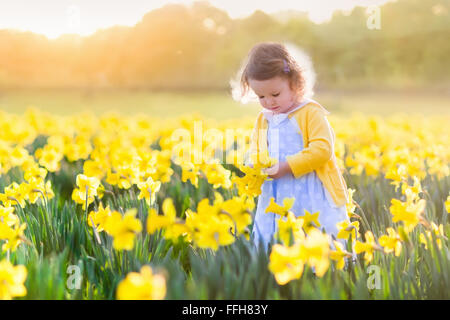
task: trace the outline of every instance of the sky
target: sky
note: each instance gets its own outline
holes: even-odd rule
[[[193,0],[66,0],[0,0],[0,29],[15,29],[23,31],[30,31],[42,34],[51,39],[56,38],[65,33],[74,33],[82,35],[92,35],[96,30],[110,27],[115,25],[132,26],[139,22],[148,11],[161,7],[168,3],[180,3],[189,5]],[[378,5],[394,0],[208,0],[212,5],[226,11],[231,18],[243,18],[251,14],[258,9],[270,14],[276,12],[291,9],[308,12],[309,18],[316,23],[321,23],[330,19],[333,12],[338,9],[349,12],[357,5],[363,6]]]

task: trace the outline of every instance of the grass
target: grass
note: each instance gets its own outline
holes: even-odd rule
[[[0,91],[0,110],[20,114],[24,112],[28,107],[33,106],[56,115],[66,115],[88,110],[98,114],[110,111],[114,111],[125,114],[136,114],[140,113],[149,114],[159,117],[168,117],[191,114],[197,112],[207,117],[221,120],[237,118],[244,116],[256,116],[261,108],[258,103],[250,103],[246,105],[234,101],[229,93],[218,91],[196,92],[172,92],[164,91],[154,92],[146,90],[110,90],[66,89],[62,90],[50,89],[12,89]],[[417,91],[395,90],[340,90],[335,89],[318,91],[313,98],[334,114],[348,115],[354,112],[384,116],[393,113],[439,114],[450,114],[450,94],[444,91],[430,90]]]

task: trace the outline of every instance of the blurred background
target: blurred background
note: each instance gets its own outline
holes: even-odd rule
[[[142,112],[158,116],[176,116],[194,112],[221,119],[257,114],[261,107],[253,102],[245,105],[232,99],[230,84],[251,47],[261,41],[289,42],[299,47],[311,57],[317,75],[314,98],[335,114],[346,114],[353,112],[387,115],[395,112],[450,114],[450,0],[418,0],[266,1],[188,1],[128,1],[2,0],[0,4],[0,109],[7,112],[21,113],[31,106],[60,115],[87,110],[100,114],[109,110],[123,113]]]

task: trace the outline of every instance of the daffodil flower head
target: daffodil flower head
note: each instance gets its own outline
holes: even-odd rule
[[[5,222],[0,222],[0,239],[8,240],[2,245],[2,250],[5,251],[10,250],[14,252],[21,243],[24,238],[23,234],[26,227],[26,223],[20,224],[18,219],[15,224],[9,227]]]
[[[120,282],[118,286],[116,295],[118,300],[159,300],[164,299],[166,292],[166,278],[162,273],[155,274],[150,266],[143,266],[140,271],[140,273],[134,272],[129,272],[125,279]]]
[[[275,201],[274,197],[271,197],[270,200],[269,204],[265,211],[265,213],[271,212],[279,215],[283,217],[287,215],[289,211],[292,207],[294,203],[295,199],[296,198],[284,198],[283,201],[283,206],[278,205]]]
[[[251,197],[255,197],[261,194],[261,187],[266,179],[267,175],[262,172],[261,168],[254,168],[246,166],[241,166],[240,169],[245,175],[242,177],[234,176],[230,182],[235,183],[238,189],[239,195],[247,195]]]
[[[329,264],[330,239],[328,234],[321,232],[318,228],[311,227],[305,239],[302,243],[302,257],[311,267],[315,268],[315,273],[318,277],[322,277],[328,269]]]
[[[27,290],[24,284],[27,277],[27,270],[25,266],[22,265],[14,266],[6,259],[0,261],[0,300],[9,300],[15,297],[21,297],[26,296]]]
[[[375,241],[375,239],[373,234],[370,230],[365,233],[365,242],[362,242],[357,240],[354,247],[356,254],[360,253],[365,252],[365,256],[364,257],[366,264],[373,260],[373,254],[374,250],[378,248],[378,246]]]
[[[402,194],[406,195],[407,199],[408,202],[412,202],[415,200],[419,199],[419,195],[422,191],[420,181],[417,177],[413,177],[414,181],[414,185],[410,187],[407,183],[403,183],[402,186]]]
[[[422,233],[420,234],[419,239],[420,243],[424,244],[426,250],[427,248],[428,250],[428,244],[426,238],[431,242],[433,241],[432,232],[435,234],[436,238],[436,243],[439,249],[442,249],[442,243],[441,238],[445,236],[444,235],[443,224],[440,224],[439,227],[433,222],[431,224],[431,232],[430,230],[426,230],[425,232],[426,236]]]
[[[336,250],[330,252],[330,259],[334,260],[337,262],[336,267],[338,270],[342,270],[344,268],[345,264],[345,258],[347,257],[351,257],[351,254],[345,250],[343,244],[338,241],[334,240],[333,241]]]
[[[294,244],[295,243],[305,240],[305,234],[302,228],[304,221],[302,218],[297,218],[293,213],[289,211],[286,217],[281,217],[283,218],[278,219],[278,235],[281,241],[286,245],[291,245],[291,233],[293,237],[292,239]]]
[[[255,153],[250,155],[251,160],[251,164],[252,162],[254,168],[258,168],[259,169],[272,167],[274,165],[278,162],[277,159],[273,158],[270,157],[268,152],[263,153],[259,152],[261,153]]]
[[[113,245],[114,249],[119,250],[132,250],[134,246],[134,241],[136,234],[142,231],[142,225],[139,219],[135,218],[137,213],[137,209],[133,208],[126,211],[124,215],[116,211],[112,212],[110,217],[106,221],[104,228],[107,233],[114,237]]]
[[[88,196],[96,196],[97,194],[97,188],[99,187],[100,183],[99,179],[96,177],[89,177],[83,174],[78,174],[76,178],[76,184],[80,191],[88,194]]]
[[[396,232],[392,227],[388,227],[387,229],[388,235],[383,235],[379,238],[379,242],[380,246],[384,247],[384,251],[385,253],[389,253],[394,252],[395,256],[399,256],[401,252],[402,246],[400,235],[396,233]]]
[[[276,281],[279,285],[283,285],[295,279],[300,279],[302,275],[304,267],[305,262],[301,257],[301,245],[297,243],[289,247],[278,244],[274,244],[272,247],[272,250],[269,257],[270,261],[268,266],[269,270],[273,273]]]
[[[348,188],[348,201],[346,204],[347,213],[349,216],[350,217],[353,215],[356,207],[353,202],[353,195],[356,190],[354,189]]]
[[[393,180],[392,184],[396,186],[395,191],[399,188],[401,183],[407,180],[407,176],[408,178],[406,166],[402,164],[401,164],[397,167],[396,165],[390,167],[385,176],[387,180],[388,179]]]
[[[336,224],[338,231],[338,233],[336,237],[339,239],[343,239],[347,240],[351,233],[353,241],[354,240],[358,238],[359,238],[359,223],[360,222],[356,221],[351,222],[347,220],[343,220],[345,221],[339,222]]]
[[[104,230],[104,228],[106,221],[111,215],[112,211],[111,212],[109,205],[105,208],[104,208],[102,203],[101,202],[97,211],[91,211],[88,216],[88,225],[92,227],[95,226],[98,232],[100,232]]]
[[[19,222],[19,219],[17,215],[15,214],[14,213],[14,207],[5,207],[0,205],[0,221],[10,227]],[[1,234],[0,237],[1,238],[2,238]]]
[[[140,190],[140,194],[138,195],[138,199],[143,199],[144,197],[148,205],[152,205],[155,203],[156,199],[156,192],[160,191],[161,186],[161,182],[159,181],[154,181],[151,177],[147,177],[149,178],[144,182],[140,182],[136,185]]]
[[[304,215],[299,217],[305,220],[304,221],[303,227],[306,233],[309,234],[309,231],[313,229],[319,228],[321,225],[319,221],[319,216],[320,212],[318,211],[314,213],[310,213],[308,210],[304,209]]]
[[[410,190],[406,190],[407,198],[407,202],[403,202],[399,200],[395,199],[391,199],[390,211],[393,216],[391,221],[396,222],[402,221],[403,223],[405,232],[408,233],[412,231],[416,226],[420,222],[421,216],[425,208],[426,203],[427,202],[423,199],[418,200],[415,194]]]

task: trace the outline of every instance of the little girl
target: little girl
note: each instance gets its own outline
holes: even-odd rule
[[[312,214],[319,211],[320,230],[324,229],[331,236],[336,237],[338,231],[336,223],[347,220],[346,204],[348,200],[347,186],[338,167],[334,151],[335,134],[326,117],[329,112],[317,102],[305,97],[306,80],[303,71],[284,45],[273,43],[259,43],[250,51],[246,65],[243,69],[240,81],[243,94],[247,93],[250,89],[257,95],[264,110],[258,115],[252,135],[250,153],[269,153],[270,157],[277,159],[278,163],[265,171],[271,179],[265,181],[262,187],[262,192],[258,199],[252,237],[257,247],[261,240],[267,251],[268,245],[277,230],[277,220],[280,216],[271,212],[265,212],[272,196],[276,203],[283,205],[283,198],[295,198],[294,205],[290,210],[298,217],[305,214],[305,209]],[[336,239],[345,245],[346,241]]]

